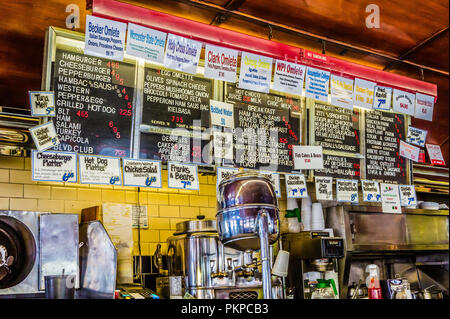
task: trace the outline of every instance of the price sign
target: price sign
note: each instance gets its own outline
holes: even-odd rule
[[[382,202],[382,209],[384,213],[396,213],[400,214],[401,212],[401,205],[398,185],[394,184],[381,183],[380,185]]]
[[[418,162],[419,158],[420,149],[417,147],[411,145],[402,141],[400,141],[400,147],[399,152],[400,156],[404,157],[413,161]]]
[[[425,146],[426,137],[427,135],[427,131],[410,126],[408,128],[407,138],[406,140],[408,143],[423,147]]]
[[[331,104],[337,106],[352,110],[353,108],[353,80],[332,74],[331,77]]]
[[[29,91],[29,96],[31,111],[32,116],[51,117],[55,116],[55,109],[54,92],[50,91]]]
[[[416,93],[416,103],[414,117],[422,119],[429,121],[432,121],[433,117],[434,101],[435,100],[434,96],[431,96],[419,93]]]
[[[182,164],[170,162],[168,164],[168,187],[171,188],[183,189],[192,190],[199,190],[199,183],[198,176],[197,165],[191,164]]]
[[[239,81],[239,88],[244,89],[267,93],[269,92],[272,72],[272,58],[270,58],[245,52],[242,52],[241,61]]]
[[[308,67],[306,73],[306,81],[305,85],[306,97],[322,101],[324,102],[328,102],[328,96],[330,76],[330,72],[324,71],[319,69]]]
[[[122,166],[123,164],[123,174],[124,186],[146,187],[155,188],[162,188],[161,166],[161,162],[157,160],[143,160],[127,159],[123,159]]]
[[[442,154],[441,149],[439,145],[427,144],[426,145],[426,146],[430,160],[433,165],[436,165],[445,166],[445,162]]]
[[[193,74],[197,73],[198,62],[199,60],[202,47],[202,43],[197,41],[182,37],[171,34],[169,34],[167,38],[167,42],[164,60],[164,64],[167,68],[176,70],[188,73]]]
[[[319,200],[333,200],[333,193],[332,188],[333,178],[331,177],[323,176],[325,177],[316,176],[315,179],[316,199]]]
[[[383,110],[390,110],[391,106],[392,94],[392,89],[387,87],[377,86],[375,86],[374,93],[374,100],[373,107],[374,109]]]
[[[414,115],[415,108],[414,107],[415,98],[416,98],[415,94],[395,89],[394,88],[393,93],[393,111],[398,112],[410,115]]]
[[[117,185],[121,186],[122,182],[121,165],[120,158],[97,156],[79,155],[80,179],[80,183],[85,184],[94,184]]]
[[[324,165],[323,160],[322,146],[306,146],[296,145],[293,146],[294,168],[297,169],[323,169]]]
[[[373,102],[374,92],[376,84],[375,82],[368,81],[357,78],[355,79],[354,94],[353,98],[354,102],[354,105],[357,106],[365,108],[370,109],[373,107]]]
[[[56,146],[60,143],[53,123],[51,121],[34,127],[29,129],[31,135],[38,151],[44,151],[48,149]]]
[[[76,183],[78,179],[77,153],[47,151],[45,152],[39,152],[35,150],[32,150],[32,181],[39,181],[62,182]]]
[[[381,196],[378,182],[369,180],[361,180],[361,184],[363,193],[363,200],[366,202],[381,202]]]
[[[416,194],[415,187],[414,185],[400,185],[398,186],[399,190],[401,203],[401,206],[412,207],[416,207],[417,205],[417,198]]]
[[[162,32],[155,30],[131,23],[128,23],[127,44],[126,49],[126,53],[133,56],[144,59],[154,62],[162,64],[163,63],[164,55],[165,44],[166,44],[167,33]]]
[[[218,126],[234,128],[234,111],[233,104],[212,100],[210,100],[211,125],[216,125]]]
[[[216,178],[216,186],[218,187],[221,181],[226,178],[239,172],[239,169],[237,168],[225,167],[217,167]]]
[[[300,95],[302,94],[305,72],[306,66],[279,60],[276,61],[273,84],[273,90],[274,90],[290,94]]]
[[[236,82],[237,65],[238,51],[226,48],[214,46],[206,43],[205,48],[205,66],[204,77],[209,78],[231,82]]]
[[[304,198],[308,196],[307,192],[307,188],[305,176],[302,174],[285,174],[286,191],[288,199],[289,198]]]
[[[358,182],[357,180],[353,180],[337,179],[336,182],[336,191],[337,201],[340,202],[346,202],[357,203],[359,202],[358,197]]]

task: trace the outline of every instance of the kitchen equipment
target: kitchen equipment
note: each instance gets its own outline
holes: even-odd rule
[[[333,228],[335,234],[344,238],[345,249],[343,258],[339,260],[339,269],[343,271],[339,275],[339,282],[341,298],[346,298],[349,283],[366,279],[365,268],[370,264],[377,264],[380,270],[380,282],[382,283],[398,274],[409,281],[411,291],[422,291],[426,286],[435,285],[448,299],[449,275],[449,258],[448,254],[449,244],[449,212],[444,210],[402,209],[402,214],[385,214],[379,206],[365,206],[343,205],[329,207],[326,211],[326,227]],[[387,298],[384,293],[383,298]]]
[[[338,260],[344,256],[344,243],[343,238],[335,237],[329,237],[329,232],[323,231],[311,231],[307,232],[301,232],[296,234],[288,233],[281,235],[283,249],[289,251],[290,255],[288,273],[286,284],[287,290],[292,291],[295,299],[307,299],[312,298],[312,294],[316,288],[328,288],[328,282],[331,286],[331,279],[335,285],[334,289],[337,291],[339,286],[335,279],[339,277]],[[321,287],[317,286],[322,282]],[[327,280],[326,282],[319,280]]]
[[[45,284],[45,299],[74,299],[75,293],[75,285],[73,281],[74,276],[62,275],[55,275],[51,276],[44,276]]]
[[[217,206],[218,210],[216,217],[220,241],[226,246],[242,251],[260,249],[261,255],[264,299],[271,299],[272,295],[271,278],[271,264],[269,252],[269,245],[274,243],[278,239],[279,231],[279,214],[277,198],[272,182],[264,175],[254,173],[240,172],[222,180],[219,186],[218,193],[219,193]]]
[[[311,295],[311,299],[335,299],[338,295],[334,280],[332,279],[317,279],[318,283],[316,287],[314,289]]]
[[[34,296],[43,295],[45,286],[44,276],[60,275],[65,271],[66,275],[75,275],[75,288],[78,283],[78,214],[54,214],[26,211],[0,211],[0,297],[23,296]]]
[[[262,284],[257,267],[257,263],[250,252],[246,253],[223,245],[219,240],[215,220],[194,220],[177,223],[175,234],[167,239],[168,247],[167,259],[169,277],[158,277],[157,282],[157,292],[166,298],[181,298],[182,294],[173,292],[183,290],[198,299],[231,298],[239,294],[242,298],[253,296],[259,297]],[[176,284],[176,278],[183,278],[182,284]]]

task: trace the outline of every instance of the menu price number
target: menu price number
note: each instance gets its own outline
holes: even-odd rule
[[[76,113],[77,116],[81,118],[88,118],[89,114],[88,111],[84,111],[78,110]]]
[[[74,177],[74,173],[72,172],[66,172],[68,173],[64,173],[62,177],[62,181],[65,182],[66,182],[70,179]]]
[[[372,201],[374,197],[374,195],[372,194],[368,194],[367,196],[367,200],[370,201]],[[376,200],[377,202],[380,201],[381,197],[381,195],[379,194],[376,195]]]
[[[299,196],[304,196],[302,195],[306,192],[306,188],[301,188],[299,189],[292,189],[292,195],[294,196],[298,193],[301,195]]]
[[[179,116],[171,116],[171,122],[178,123],[182,123],[184,122],[183,117]]]
[[[156,177],[147,177],[146,182],[145,180],[145,185],[147,186],[151,186],[152,184],[156,182]]]
[[[115,135],[116,139],[120,139],[121,138],[120,133],[121,132],[117,130],[119,129],[115,126],[113,121],[110,121],[108,125],[112,130]]]
[[[115,183],[120,181],[120,177],[118,176],[112,176],[110,179],[110,184],[112,185],[116,184]]]

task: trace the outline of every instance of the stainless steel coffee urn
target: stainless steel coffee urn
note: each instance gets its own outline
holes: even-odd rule
[[[279,234],[279,212],[276,194],[273,186],[270,180],[265,176],[260,174],[245,172],[240,172],[225,179],[219,184],[218,195],[218,211],[216,217],[220,241],[226,246],[234,248],[241,251],[260,250],[261,256],[263,288],[264,299],[272,299],[271,268],[271,262],[269,250],[269,244],[273,244],[278,238]]]

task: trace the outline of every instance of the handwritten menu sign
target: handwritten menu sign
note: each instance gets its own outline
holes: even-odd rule
[[[161,162],[156,160],[143,160],[127,159],[123,159],[123,176],[124,186],[146,187],[157,188],[162,188],[161,167]]]
[[[80,183],[85,184],[95,184],[118,185],[122,185],[121,163],[119,158],[97,156],[79,155],[80,179]]]
[[[218,186],[222,180],[230,176],[239,172],[239,170],[238,168],[226,167],[217,167],[216,178],[216,184],[217,188]]]
[[[324,169],[316,169],[314,172],[315,176],[330,176],[335,178],[360,179],[360,159],[351,157],[338,156],[323,154],[323,161]]]
[[[212,97],[212,80],[202,78],[188,74],[171,70],[159,69],[145,68],[144,92],[143,107],[142,124],[170,128],[185,128],[189,130],[195,129],[209,127],[210,105],[210,100]],[[202,122],[194,126],[194,120],[198,120]]]
[[[380,202],[381,200],[380,190],[379,187],[379,183],[375,181],[367,180],[361,180],[363,195],[363,200],[366,202]]]
[[[405,126],[405,115],[378,111],[366,111],[365,116],[365,122],[366,158],[366,179],[371,180],[380,180],[385,182],[406,183],[406,160],[400,156],[399,151],[400,140],[404,138]]]
[[[321,146],[313,146],[295,145],[293,147],[294,169],[324,169],[323,160],[323,152]]]
[[[181,136],[173,134],[143,133],[140,139],[140,153],[139,158],[146,159],[160,160],[164,162],[173,161],[187,163],[198,163],[209,164],[212,162],[211,143],[209,139],[194,138],[187,136]]]
[[[256,169],[264,168],[264,170],[289,172],[293,171],[292,146],[300,143],[300,119],[289,111],[300,111],[300,100],[289,98],[279,95],[256,92],[236,88],[234,84],[228,84],[226,98],[228,102],[234,102],[234,117],[235,123],[233,131],[235,154],[235,163],[237,166]]]
[[[199,190],[199,182],[198,177],[197,166],[192,164],[183,164],[168,162],[168,188],[174,188],[192,190]]]
[[[432,165],[436,165],[445,166],[445,163],[440,146],[439,145],[427,144],[426,143],[426,148],[428,152],[429,157]]]
[[[40,151],[44,151],[48,149],[58,145],[60,142],[57,135],[53,122],[50,121],[40,125],[30,128],[29,130],[36,147]]]
[[[57,49],[53,76],[56,108],[56,116],[53,120],[61,143],[56,149],[62,151],[72,151],[85,154],[94,154],[125,157],[130,155],[130,141],[132,124],[135,66],[124,62],[115,62],[104,59]]]
[[[400,195],[401,206],[417,206],[417,199],[414,185],[400,185],[398,186]]]
[[[382,203],[382,209],[384,213],[396,213],[400,214],[402,212],[401,209],[401,203],[400,198],[399,189],[398,185],[394,184],[382,183],[381,182],[380,187]]]
[[[332,188],[333,178],[331,177],[322,177],[316,176],[315,179],[316,199],[319,200],[333,200],[333,195]]]
[[[409,125],[408,129],[406,142],[419,146],[424,147],[425,145],[426,138],[428,131],[417,128],[410,126]]]
[[[285,174],[286,189],[287,197],[290,198],[304,198],[308,196],[307,191],[307,189],[305,177],[303,174]]]
[[[44,152],[39,152],[33,149],[32,154],[32,181],[42,181],[63,182],[76,183],[78,179],[77,168],[77,153],[59,152],[48,151]]]
[[[359,126],[359,111],[355,109],[354,111],[343,108],[317,103],[316,102],[314,109],[314,133],[315,145],[322,146],[324,150],[340,151],[345,152],[356,153],[360,153]]]
[[[51,117],[55,116],[55,109],[54,92],[38,91],[29,91],[29,95],[31,111],[31,116],[46,116]]]
[[[340,202],[345,202],[358,203],[358,180],[353,180],[337,179],[336,182],[336,193],[337,201]]]

